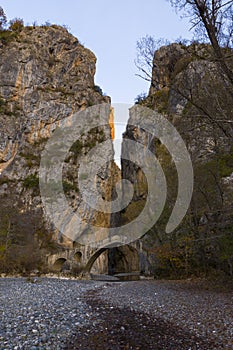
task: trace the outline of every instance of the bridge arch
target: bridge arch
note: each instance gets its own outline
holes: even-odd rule
[[[139,253],[137,249],[131,245],[125,245],[123,246],[115,247],[109,250],[108,256],[109,274],[112,275],[124,273],[129,273],[140,272],[140,258]]]
[[[101,248],[94,253],[90,258],[84,268],[84,272],[88,272],[88,273],[90,272],[93,265],[99,256],[109,248],[105,247],[102,247],[104,248]]]
[[[90,273],[93,265],[100,255],[107,251],[108,251],[108,273],[112,275],[119,273],[123,273],[140,272],[140,258],[137,249],[129,245],[125,245],[123,246],[115,247],[111,247],[107,246],[99,249],[91,256],[85,266],[83,271],[86,273]]]
[[[62,270],[63,265],[64,265],[67,260],[68,259],[62,258],[58,258],[54,263],[52,267],[53,271],[57,272],[61,272]]]

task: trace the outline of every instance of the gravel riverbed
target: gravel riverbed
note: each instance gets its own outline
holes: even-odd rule
[[[76,338],[71,341],[68,349],[76,349],[80,350],[89,349],[97,350],[106,349],[116,350],[120,349],[149,350],[221,350],[233,349],[233,291],[221,292],[211,289],[208,284],[203,284],[196,281],[137,281],[139,282],[111,283],[94,293],[90,292],[88,304],[92,306],[94,317],[98,316],[101,321],[97,328],[89,326],[76,334]]]
[[[77,327],[82,327],[89,323],[91,318],[90,307],[84,301],[84,296],[86,292],[100,287],[102,283],[96,283],[89,281],[80,281],[50,278],[37,278],[32,280],[36,283],[28,282],[27,278],[0,278],[0,350],[4,349],[17,350],[22,349],[29,350],[46,349],[50,350],[55,349],[65,349],[67,341],[75,334]]]
[[[166,349],[171,350],[206,350],[233,349],[233,292],[220,292],[209,290],[195,283],[184,281],[154,281],[112,282],[86,281],[40,278],[34,283],[27,282],[26,278],[1,278],[0,283],[0,310],[1,314],[0,335],[0,349],[33,349],[100,350],[104,349],[115,350],[121,349],[146,350]]]
[[[161,318],[165,321],[169,322],[205,339],[210,339],[216,344],[218,349],[233,349],[233,292],[219,292],[207,289],[196,282],[188,281],[152,281],[139,283],[131,282],[127,285],[122,283],[118,288],[117,297],[114,302],[122,308],[129,307],[136,311],[143,311],[155,318]],[[102,294],[102,298],[106,300],[111,300],[111,292],[109,287]]]

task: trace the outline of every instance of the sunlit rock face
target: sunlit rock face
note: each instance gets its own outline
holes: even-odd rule
[[[56,126],[66,117],[77,111],[99,103],[109,102],[109,98],[101,96],[99,92],[94,88],[94,79],[96,58],[92,52],[81,45],[78,40],[61,27],[52,26],[50,27],[27,27],[8,43],[4,42],[1,46],[0,70],[1,84],[0,88],[1,106],[1,156],[2,162],[7,161],[14,155],[15,145],[24,140],[30,144],[34,143],[49,137]]]
[[[33,218],[31,233],[31,238],[43,256],[60,249],[73,249],[73,242],[67,237],[62,237],[57,228],[45,218],[41,201],[39,187],[39,170],[42,151],[57,127],[61,126],[64,121],[75,113],[96,105],[110,103],[110,98],[101,94],[101,89],[95,86],[94,79],[96,67],[96,58],[94,54],[79,43],[78,39],[73,36],[63,27],[54,25],[38,27],[26,27],[20,32],[10,36],[10,40],[5,40],[0,43],[0,171],[0,195],[5,199],[1,201],[1,210],[2,216],[11,216],[12,208],[19,215],[27,215]],[[102,214],[90,209],[85,210],[85,206],[81,204],[77,175],[80,161],[91,149],[106,140],[111,140],[114,136],[114,127],[113,114],[109,112],[106,116],[105,125],[87,131],[83,130],[82,135],[68,152],[63,167],[63,187],[68,203],[74,211],[80,207],[83,217],[87,222],[109,227],[111,218],[110,214]],[[112,162],[108,162],[99,171],[93,180],[97,184],[102,197],[110,201],[112,193],[113,179],[112,175],[116,170]],[[111,141],[105,154],[100,154],[103,159],[107,156],[113,159],[114,153]],[[7,230],[7,223],[1,218],[2,230]],[[19,236],[19,232],[16,227],[13,236]],[[5,236],[0,240],[3,247],[5,243]],[[100,261],[99,265],[104,269],[104,265]],[[16,245],[21,246],[20,238]],[[78,127],[82,128],[82,122]]]

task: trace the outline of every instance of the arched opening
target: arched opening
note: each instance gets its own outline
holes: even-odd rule
[[[102,273],[106,273],[110,275],[123,275],[127,276],[131,275],[139,276],[140,266],[140,260],[138,251],[133,247],[129,245],[122,246],[113,248],[102,248],[96,251],[91,257],[87,263],[84,270],[86,272],[91,272],[95,273],[95,265],[97,271],[100,271],[100,266],[102,267],[101,269]],[[99,265],[97,266],[98,261],[99,259]]]
[[[52,270],[53,268],[53,271],[57,272],[61,272],[64,265],[66,261],[66,259],[64,258],[61,258],[57,259],[53,265]]]
[[[108,256],[109,275],[124,274],[139,274],[140,270],[140,260],[138,250],[133,247],[129,245],[124,245],[126,246],[122,246],[109,249]]]
[[[90,258],[87,263],[84,269],[84,272],[90,272],[91,269],[93,265],[97,259],[101,254],[107,250],[107,248],[102,248],[98,250],[90,257]]]
[[[108,273],[108,249],[107,249],[95,260],[91,268],[91,273],[94,274],[98,274],[96,275],[102,274],[107,275]]]
[[[74,258],[76,262],[80,263],[82,259],[82,253],[79,251],[74,254]]]

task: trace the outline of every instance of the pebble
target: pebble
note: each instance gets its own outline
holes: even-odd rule
[[[90,290],[94,290],[104,284],[98,281],[98,287],[94,281],[65,280],[56,278],[40,278],[39,283],[33,283],[29,282],[24,278],[0,278],[0,313],[1,317],[0,330],[0,350],[18,350],[22,349],[27,350],[42,350],[65,349],[67,343],[69,339],[76,331],[77,326],[82,327],[88,325],[91,320],[91,314],[90,309],[83,299],[85,292]]]
[[[153,320],[161,320],[187,330],[192,337],[196,336],[218,345],[211,347],[203,347],[196,342],[195,349],[201,350],[233,350],[233,292],[221,293],[201,289],[197,289],[192,284],[188,289],[185,282],[171,281],[148,281],[107,283],[98,281],[65,280],[56,278],[40,278],[39,283],[30,283],[24,278],[0,278],[0,313],[1,317],[0,330],[0,350],[67,350],[67,345],[71,339],[71,349],[97,349],[84,344],[92,334],[101,342],[107,340],[99,338],[100,329],[104,336],[110,334],[109,349],[118,349],[110,343],[114,337],[128,340],[127,335],[131,334],[132,339],[137,338],[140,342],[141,332],[147,334]],[[118,312],[119,317],[115,326],[111,328],[111,322],[109,318],[102,324],[103,315],[107,313],[113,316]],[[135,322],[134,326],[121,320],[127,307],[136,317],[129,317],[130,322]],[[75,348],[73,341],[79,332],[84,343],[82,348],[80,341]],[[99,304],[90,306],[93,296],[98,296]],[[178,342],[183,340],[181,335],[174,334]],[[127,349],[145,349],[139,346]],[[136,326],[140,327],[140,333],[136,332]],[[182,344],[176,348],[183,349]],[[194,349],[193,347],[185,347],[185,349]],[[105,348],[106,343],[101,347]]]
[[[225,349],[233,349],[233,292],[218,292],[196,287],[195,283],[188,283],[184,281],[159,281],[147,281],[118,283],[108,288],[104,288],[99,296],[103,302],[110,303],[123,310],[128,307],[131,311],[142,312],[149,315],[150,318],[155,319],[159,318],[188,330],[190,332],[207,340],[213,341],[218,345],[216,350]],[[111,297],[114,292],[114,298]]]

